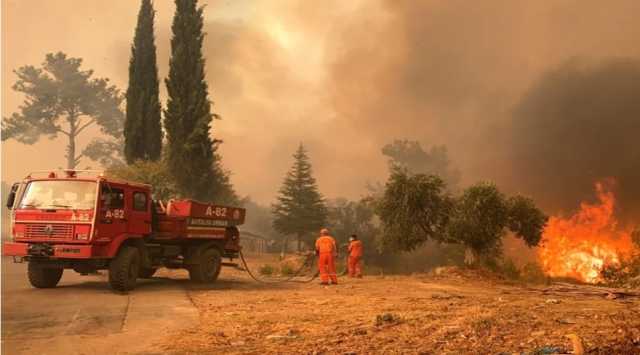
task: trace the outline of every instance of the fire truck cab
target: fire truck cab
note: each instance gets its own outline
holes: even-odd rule
[[[28,277],[31,284],[38,288],[49,288],[57,285],[65,269],[71,269],[82,274],[94,273],[98,270],[108,270],[110,286],[119,292],[134,289],[137,278],[149,278],[161,267],[187,269],[192,280],[198,282],[215,282],[220,272],[223,258],[236,258],[240,250],[238,225],[244,223],[245,209],[215,205],[189,200],[171,200],[167,202],[152,200],[152,187],[148,185],[112,179],[95,172],[68,170],[30,173],[22,182],[13,185],[6,206],[12,210],[12,242],[3,244],[3,254],[14,257],[15,262],[28,262]]]

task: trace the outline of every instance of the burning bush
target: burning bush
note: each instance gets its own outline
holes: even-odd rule
[[[600,274],[601,279],[605,284],[616,287],[630,287],[635,288],[640,287],[640,253],[636,252],[629,257],[622,256],[619,264],[615,264],[605,265],[601,271]]]
[[[609,277],[625,269],[622,262],[624,257],[629,257],[633,247],[630,231],[620,229],[614,216],[615,199],[609,183],[596,183],[596,191],[599,202],[594,204],[583,202],[578,212],[567,218],[557,216],[551,217],[543,234],[539,256],[545,273],[552,277],[570,277],[584,282],[595,283],[604,281],[602,271],[606,269],[605,274]]]

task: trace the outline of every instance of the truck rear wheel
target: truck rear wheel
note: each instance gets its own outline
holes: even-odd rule
[[[62,276],[64,269],[62,268],[47,268],[42,265],[38,262],[30,261],[28,265],[28,278],[31,285],[37,288],[51,288],[56,287]]]
[[[116,291],[125,292],[131,290],[135,287],[137,278],[139,274],[140,262],[140,256],[137,248],[128,246],[127,246],[120,249],[116,257],[110,262],[109,269],[109,282],[111,287]]]
[[[188,269],[190,278],[192,281],[202,283],[212,283],[216,281],[220,273],[222,258],[221,253],[215,248],[211,248],[204,251],[200,256],[197,264],[189,265]]]

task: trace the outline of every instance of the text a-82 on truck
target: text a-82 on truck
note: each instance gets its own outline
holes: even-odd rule
[[[57,285],[66,269],[85,275],[107,269],[110,286],[117,291],[125,292],[134,289],[137,278],[151,278],[159,267],[186,269],[192,282],[211,283],[216,281],[223,265],[232,265],[241,250],[238,226],[244,223],[246,210],[241,208],[204,203],[188,199],[176,199],[165,202],[152,199],[152,186],[109,178],[98,172],[67,170],[31,173],[20,182],[13,185],[7,199],[7,206],[11,211],[12,241],[3,244],[3,255],[12,256],[15,262],[28,262],[27,273],[30,284],[37,288],[51,288]],[[223,258],[231,259],[229,263],[222,263]]]

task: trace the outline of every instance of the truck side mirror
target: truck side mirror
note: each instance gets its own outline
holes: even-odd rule
[[[6,206],[8,209],[12,209],[14,206],[15,199],[16,195],[19,185],[18,183],[14,183],[12,186],[7,198]]]

